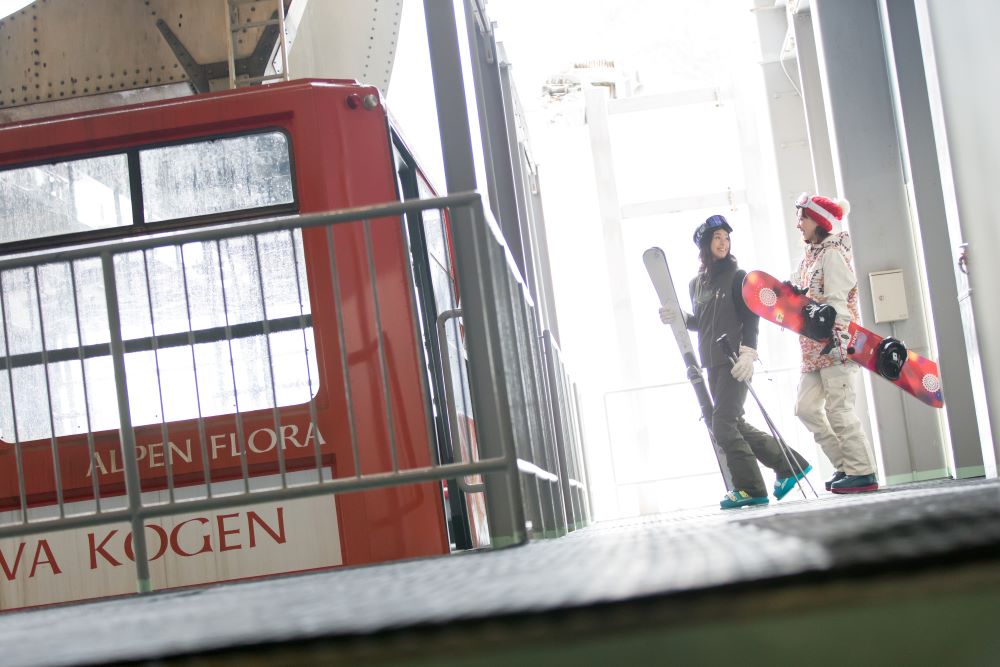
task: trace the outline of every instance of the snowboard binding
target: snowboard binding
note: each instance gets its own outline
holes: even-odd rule
[[[877,346],[875,350],[876,373],[893,382],[899,379],[908,355],[908,351],[902,342],[892,337],[885,337]]]

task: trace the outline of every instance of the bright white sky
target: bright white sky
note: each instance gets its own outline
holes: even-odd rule
[[[5,17],[30,4],[34,0],[0,0],[0,18]]]
[[[697,88],[717,83],[729,65],[742,14],[749,16],[749,4],[730,0],[702,0],[698,2],[665,2],[661,0],[627,0],[616,2],[604,0],[488,0],[487,13],[497,24],[497,36],[504,44],[524,103],[535,97],[545,79],[566,69],[574,62],[609,58],[629,68],[638,69],[648,92]]]

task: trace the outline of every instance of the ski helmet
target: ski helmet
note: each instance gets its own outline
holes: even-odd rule
[[[694,234],[693,239],[696,246],[701,247],[701,243],[703,239],[711,239],[715,230],[722,229],[732,234],[732,229],[724,216],[717,214],[711,216],[697,228]]]

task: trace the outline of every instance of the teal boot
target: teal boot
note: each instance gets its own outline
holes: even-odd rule
[[[800,472],[788,477],[777,479],[774,484],[773,493],[777,501],[780,500],[795,487],[796,482],[812,471],[812,466],[807,464],[805,468]]]
[[[745,491],[737,489],[727,493],[720,503],[720,509],[733,509],[747,506],[768,504],[769,500],[767,496],[759,497],[755,497],[750,495]]]

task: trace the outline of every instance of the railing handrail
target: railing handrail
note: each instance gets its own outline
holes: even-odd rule
[[[471,205],[481,199],[477,192],[465,192],[448,196],[364,206],[325,212],[283,216],[245,221],[213,224],[188,230],[165,230],[161,232],[152,231],[146,236],[95,242],[83,245],[28,252],[0,259],[0,271],[52,263],[97,257],[103,254],[113,254],[186,244],[191,242],[210,241],[300,228],[302,229],[354,222],[371,219],[397,216],[418,211]]]
[[[0,526],[0,539],[120,522],[125,522],[135,515],[143,519],[177,515],[182,513],[244,506],[250,501],[256,504],[270,501],[287,500],[431,481],[437,481],[460,475],[468,476],[502,470],[510,464],[506,458],[491,458],[468,463],[439,464],[434,466],[381,473],[367,473],[362,476],[338,478],[303,484],[235,492],[207,497],[141,505],[133,511],[126,507],[84,514],[69,515],[59,518],[42,518]]]

